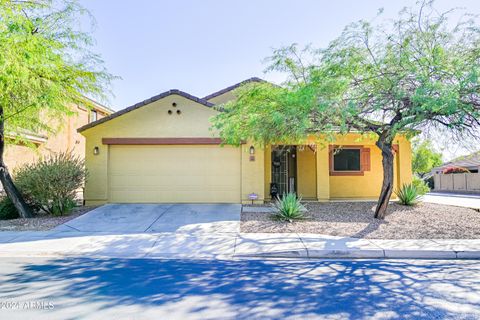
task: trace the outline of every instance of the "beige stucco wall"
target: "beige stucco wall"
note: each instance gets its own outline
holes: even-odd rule
[[[66,116],[61,119],[51,121],[51,126],[55,131],[47,135],[47,141],[34,144],[28,146],[16,144],[7,144],[4,158],[6,163],[10,170],[15,171],[15,169],[28,163],[36,162],[41,157],[54,153],[69,151],[83,159],[85,150],[85,138],[81,134],[77,132],[77,128],[89,123],[89,118],[90,110],[83,107],[73,106],[75,114],[71,116]],[[107,113],[97,110],[98,119],[105,117]]]
[[[448,174],[438,173],[434,175],[434,189],[438,191],[455,191],[462,192],[460,191],[473,192],[480,192],[480,173],[462,173]]]
[[[479,192],[480,190],[480,173],[467,173],[465,174],[466,186],[467,184],[466,189],[468,191],[472,191]]]
[[[297,148],[297,161],[298,193],[303,199],[316,199],[317,195],[316,188],[317,185],[316,180],[316,155],[314,151],[306,146],[302,148]]]
[[[327,146],[323,143],[317,143],[316,148],[316,169],[317,175],[316,173],[317,181],[317,201],[325,201],[330,199],[330,194],[329,159],[329,150]]]
[[[7,143],[4,156],[5,162],[8,167],[11,171],[15,171],[18,168],[26,164],[34,162],[40,155],[39,151],[35,148],[23,145],[13,145]]]
[[[375,144],[375,137],[365,136],[357,134],[349,134],[345,136],[338,136],[333,144],[342,145],[359,145],[370,149],[370,164],[371,168],[369,171],[365,171],[363,176],[329,176],[330,190],[330,199],[347,199],[351,198],[368,199],[373,199],[378,197],[380,192],[383,179],[382,157],[380,149]],[[409,141],[403,137],[397,137],[393,143],[398,145],[398,152],[395,156],[394,169],[394,188],[395,190],[405,183],[410,183],[412,178],[411,161],[411,146]]]
[[[265,171],[265,150],[258,148],[255,149],[254,160],[250,160],[250,156],[249,149],[252,144],[248,143],[243,145],[242,146],[241,154],[242,172],[242,182],[241,191],[242,189],[241,198],[243,203],[251,203],[248,197],[249,194],[254,193],[258,195],[258,199],[255,203],[263,202],[265,198],[265,181],[264,177]]]
[[[237,98],[235,96],[233,92],[234,91],[229,91],[217,96],[213,98],[208,100],[210,102],[217,105],[223,104],[225,103],[233,100]]]

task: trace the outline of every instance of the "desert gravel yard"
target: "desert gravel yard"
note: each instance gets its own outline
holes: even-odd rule
[[[264,233],[313,233],[336,236],[377,239],[480,239],[480,212],[473,209],[436,204],[428,203],[420,203],[414,207],[405,206],[395,203],[390,204],[387,217],[384,221],[373,218],[376,202],[342,202],[316,203],[312,202],[304,204],[308,210],[306,214],[307,219],[290,223],[274,221],[269,213],[252,213],[242,212],[241,219],[241,232]]]
[[[56,227],[57,226],[82,215],[96,208],[95,206],[84,206],[80,207],[74,208],[70,214],[62,216],[38,215],[32,218],[26,219],[21,218],[17,219],[5,220],[0,220],[0,232],[3,231],[47,231]]]

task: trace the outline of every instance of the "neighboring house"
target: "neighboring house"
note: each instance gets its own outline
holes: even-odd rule
[[[480,175],[479,171],[480,167],[480,150],[469,155],[458,157],[431,170],[431,174],[433,177],[434,191],[470,193],[480,194]],[[454,167],[464,168],[469,170],[469,173],[453,173],[445,174],[443,173],[445,169]]]
[[[442,173],[446,169],[452,167],[458,167],[468,169],[472,173],[478,173],[480,166],[480,150],[471,154],[459,157],[452,160],[432,169],[431,172],[433,174],[438,173]]]
[[[210,118],[219,112],[213,108],[215,104],[220,104],[235,98],[232,91],[247,81],[262,81],[256,77],[202,98],[177,90],[170,90],[79,128],[79,132],[86,137],[86,163],[90,178],[87,182],[85,196],[87,204],[101,204],[109,202],[170,203],[181,202],[246,203],[255,198],[255,202],[262,202],[270,198],[272,182],[279,193],[291,191],[301,195],[305,200],[356,199],[368,199],[378,197],[383,177],[380,151],[375,145],[375,141],[353,133],[338,137],[337,141],[329,146],[312,138],[308,145],[269,146],[263,149],[246,142],[239,147],[221,145],[221,139],[211,129]],[[395,188],[411,181],[411,144],[405,137],[398,137],[395,141]]]
[[[113,113],[114,111],[91,100],[93,106],[91,109],[81,106],[74,106],[75,115],[66,117],[60,124],[58,130],[49,136],[40,134],[29,134],[25,136],[31,145],[7,143],[4,159],[9,169],[13,170],[25,164],[34,162],[43,156],[48,156],[49,154],[64,151],[70,151],[79,157],[84,158],[85,146],[85,138],[77,132],[77,128],[100,119]]]

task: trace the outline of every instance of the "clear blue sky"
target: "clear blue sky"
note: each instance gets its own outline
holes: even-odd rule
[[[359,1],[355,0],[316,1],[300,0],[250,0],[238,1],[204,0],[200,1],[190,0],[161,1],[153,0],[120,1],[116,0],[79,0],[90,11],[98,21],[94,33],[96,41],[96,51],[102,55],[110,72],[123,78],[114,82],[112,89],[114,95],[108,104],[114,109],[118,110],[172,88],[180,89],[201,97],[252,76],[257,76],[276,82],[282,79],[277,75],[263,73],[265,66],[261,61],[272,53],[272,49],[293,43],[306,44],[311,43],[317,46],[325,46],[341,32],[346,24],[364,18],[373,18],[379,8],[384,7],[386,17],[394,17],[402,7],[414,4],[415,0],[392,1],[368,0]],[[437,2],[436,8],[446,9],[455,5],[464,7],[475,13],[480,13],[480,0],[443,0]]]

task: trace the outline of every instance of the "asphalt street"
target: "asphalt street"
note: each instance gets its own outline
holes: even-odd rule
[[[229,260],[172,260],[133,259],[42,258],[1,258],[0,263],[0,319],[258,319],[480,319],[480,261],[360,260],[341,261]]]

